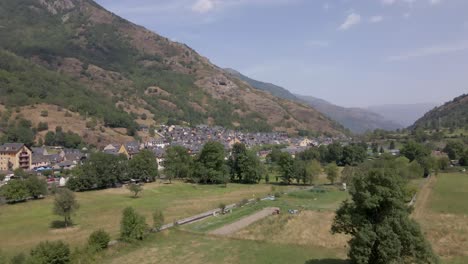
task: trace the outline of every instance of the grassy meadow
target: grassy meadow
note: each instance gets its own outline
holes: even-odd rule
[[[51,228],[51,222],[62,219],[52,213],[53,197],[48,197],[44,199],[11,205],[0,206],[0,247],[2,251],[14,254],[31,248],[41,241],[62,239],[73,246],[83,245],[91,232],[101,228],[109,232],[113,238],[118,238],[122,210],[128,206],[132,206],[139,212],[145,215],[149,224],[151,224],[151,214],[156,209],[163,210],[166,222],[171,222],[177,219],[190,216],[217,207],[221,203],[234,203],[246,198],[263,197],[271,192],[271,186],[266,184],[252,185],[229,184],[227,188],[219,186],[205,186],[175,182],[171,184],[153,183],[144,185],[144,189],[139,198],[132,198],[130,192],[125,188],[111,189],[79,193],[75,193],[80,207],[73,219],[75,227],[66,229],[57,229]]]

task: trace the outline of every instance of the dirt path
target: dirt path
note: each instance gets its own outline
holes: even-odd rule
[[[210,232],[209,234],[218,235],[228,235],[236,232],[243,228],[248,226],[255,222],[273,214],[274,211],[280,209],[278,208],[273,207],[269,207],[260,211],[248,216],[241,219],[233,223],[224,226],[220,228]]]
[[[416,200],[414,210],[412,216],[416,219],[417,219],[423,216],[424,211],[427,207],[427,206],[430,196],[433,187],[434,187],[436,180],[436,178],[437,177],[433,176],[428,179],[428,180],[422,187],[419,191],[416,197]]]

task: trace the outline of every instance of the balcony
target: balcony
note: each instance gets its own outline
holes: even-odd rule
[[[19,157],[21,158],[25,157],[29,158],[29,154],[25,152],[22,153],[21,152]]]

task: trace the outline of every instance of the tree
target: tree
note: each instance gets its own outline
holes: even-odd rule
[[[338,179],[339,175],[339,169],[336,163],[330,163],[325,167],[325,171],[327,175],[327,179],[330,180],[331,184],[334,184],[337,179]]]
[[[394,150],[396,148],[395,143],[396,142],[392,140],[390,143],[389,148],[390,150]]]
[[[290,154],[288,153],[281,153],[280,157],[279,158],[278,165],[280,169],[282,182],[287,184],[291,184],[292,180],[294,177],[294,160]]]
[[[465,148],[465,147],[462,141],[457,140],[455,141],[449,141],[445,147],[444,150],[447,154],[451,160],[456,160],[460,159],[461,155],[463,155]]]
[[[67,226],[72,223],[71,218],[71,217],[76,210],[78,210],[79,206],[78,202],[76,201],[74,193],[68,189],[64,188],[62,189],[58,189],[55,195],[54,206],[53,210],[54,214],[64,217],[64,221],[65,227],[69,227]]]
[[[463,166],[468,166],[468,150],[466,150],[461,157],[459,161],[460,165]]]
[[[418,161],[415,160],[408,164],[409,178],[411,179],[420,178],[424,176],[424,169],[420,164]]]
[[[104,249],[107,248],[110,241],[110,236],[108,233],[101,229],[101,230],[94,231],[89,237],[88,240],[88,246],[89,246],[94,249],[99,251]]]
[[[352,181],[356,174],[357,170],[357,168],[347,165],[346,165],[343,170],[341,174],[341,180],[342,182],[348,184],[346,185],[351,185]]]
[[[449,158],[445,157],[442,157],[437,160],[437,165],[440,170],[445,170],[449,167],[450,163],[450,162]]]
[[[40,179],[36,176],[34,175],[30,175],[25,181],[25,183],[29,193],[29,195],[36,199],[47,194],[47,183],[44,179]]]
[[[224,146],[218,142],[211,141],[205,144],[195,162],[194,167],[193,174],[193,178],[200,182],[205,184],[210,183],[226,183],[228,179],[228,168],[225,162],[225,155]]]
[[[137,198],[138,194],[143,191],[143,189],[139,184],[131,183],[133,184],[129,184],[127,188],[132,192],[134,196],[132,197]]]
[[[31,250],[31,262],[35,264],[65,264],[70,263],[70,250],[69,246],[62,241],[56,241],[52,242],[46,241],[47,242],[42,242],[38,244],[35,248]]]
[[[24,201],[25,200],[29,197],[29,191],[26,184],[24,180],[13,179],[8,182],[8,184],[4,185],[0,188],[0,192],[2,196],[4,196],[7,201],[12,202]]]
[[[409,141],[409,142],[405,144],[401,150],[401,154],[408,158],[411,161],[416,160],[420,161],[421,159],[430,155],[430,150],[423,145],[418,143],[414,141]]]
[[[142,150],[131,159],[128,163],[128,176],[132,179],[137,179],[149,181],[154,181],[158,174],[158,164],[155,155],[150,150]]]
[[[189,178],[191,174],[192,164],[192,159],[189,154],[187,149],[181,146],[172,146],[167,148],[164,161],[164,173],[167,179],[171,182],[174,178],[178,179]]]
[[[228,160],[228,164],[230,168],[231,176],[231,180],[249,184],[258,183],[262,177],[263,172],[261,166],[260,160],[254,152],[247,150],[244,144],[236,143],[233,147],[232,153]]]
[[[363,174],[354,178],[350,192],[352,201],[346,200],[337,211],[331,230],[335,233],[344,233],[352,236],[349,245],[350,249],[348,255],[352,264],[366,264],[371,263],[375,264],[398,263],[408,264],[413,263],[439,263],[438,258],[432,251],[429,243],[425,240],[418,224],[409,217],[409,211],[405,201],[405,180],[398,175],[394,169],[382,167],[383,168],[371,169]]]
[[[45,136],[45,142],[44,142],[46,146],[54,146],[55,144],[55,133],[51,131],[48,131]]]
[[[162,227],[164,224],[164,216],[162,211],[160,210],[155,210],[153,213],[153,228],[159,231]]]
[[[128,242],[132,242],[136,240],[143,240],[145,236],[147,229],[147,225],[144,216],[138,214],[132,207],[128,207],[124,209],[122,218],[120,231],[122,240]]]
[[[319,176],[322,171],[322,167],[320,163],[316,160],[315,159],[311,161],[310,161],[308,165],[306,166],[307,174],[307,182],[308,184],[312,184]]]

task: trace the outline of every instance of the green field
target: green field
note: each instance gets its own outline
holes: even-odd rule
[[[119,225],[122,211],[126,206],[132,206],[139,212],[145,215],[149,224],[151,224],[151,214],[156,208],[164,211],[166,222],[171,222],[177,219],[197,214],[204,211],[218,207],[219,203],[234,203],[246,198],[263,197],[271,191],[271,186],[266,184],[250,185],[229,184],[227,188],[219,186],[198,185],[176,182],[172,184],[154,183],[145,185],[144,190],[138,199],[131,198],[130,192],[124,188],[112,189],[80,193],[76,193],[81,208],[73,218],[75,227],[67,229],[56,229],[49,227],[53,221],[61,220],[61,218],[52,214],[53,197],[17,204],[0,206],[0,247],[2,251],[13,254],[30,249],[41,241],[62,239],[74,246],[83,245],[90,233],[100,228],[110,232],[113,238],[118,238]]]
[[[458,173],[453,173],[449,174],[442,174],[442,176],[437,178],[437,183],[433,190],[430,206],[431,210],[441,213],[459,214],[463,214],[468,216],[468,174]]]
[[[422,193],[416,203],[416,207],[421,207],[422,212],[415,218],[421,225],[426,236],[432,244],[434,249],[437,253],[442,258],[444,263],[457,264],[468,263],[468,204],[466,203],[468,196],[468,174],[464,173],[441,173],[430,181],[421,193],[428,192],[427,199]]]

